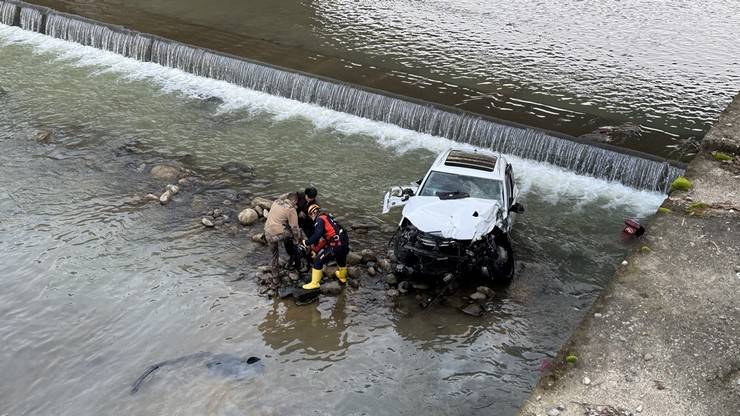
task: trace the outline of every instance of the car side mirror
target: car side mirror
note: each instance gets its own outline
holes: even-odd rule
[[[519,203],[517,203],[519,202],[515,203],[509,208],[509,212],[520,213],[524,212],[525,210],[523,206]]]

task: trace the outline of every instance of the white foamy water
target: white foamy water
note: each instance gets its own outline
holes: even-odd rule
[[[317,129],[330,129],[346,135],[363,135],[372,137],[381,145],[400,154],[417,149],[439,152],[450,147],[471,147],[440,137],[423,134],[393,125],[362,118],[317,106],[259,92],[224,82],[194,75],[179,70],[129,58],[113,53],[0,24],[0,42],[29,45],[34,52],[51,54],[55,59],[68,65],[94,68],[91,74],[114,73],[127,80],[144,80],[155,84],[162,92],[179,94],[194,98],[218,97],[223,101],[219,112],[245,111],[270,114],[276,122],[294,118],[309,119]],[[652,214],[665,197],[660,193],[633,189],[621,184],[579,175],[549,164],[508,156],[513,165],[523,196],[533,191],[541,198],[552,203],[567,201],[576,209],[583,206],[595,204],[604,208],[627,207],[638,217]]]

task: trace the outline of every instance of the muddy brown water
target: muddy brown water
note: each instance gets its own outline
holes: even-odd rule
[[[346,222],[359,221],[374,224],[379,228],[353,242],[355,248],[382,246],[398,216],[380,216],[380,197],[389,186],[414,180],[423,175],[438,151],[452,145],[448,141],[247,90],[0,25],[0,124],[0,341],[0,414],[69,415],[126,414],[481,414],[512,415],[538,377],[542,364],[550,358],[619,264],[627,248],[617,238],[624,216],[651,216],[664,196],[572,174],[547,165],[512,158],[526,213],[518,217],[513,239],[518,259],[517,278],[484,305],[490,311],[481,318],[468,317],[444,302],[422,311],[413,296],[387,299],[382,278],[363,277],[362,286],[305,307],[259,297],[254,278],[232,281],[267,261],[265,249],[248,238],[260,228],[205,229],[199,223],[202,213],[231,197],[241,209],[250,195],[271,196],[311,184],[319,188],[324,205]],[[261,357],[266,370],[256,378],[238,381],[211,376],[199,368],[185,366],[158,371],[135,396],[130,394],[131,384],[152,364],[200,351]],[[147,172],[155,163],[180,163],[215,181],[211,186],[183,190],[169,206],[128,204],[131,197],[163,190],[166,182],[154,180]],[[234,160],[255,166],[254,178],[236,178],[223,173],[219,167]],[[47,145],[31,139],[37,129],[53,130],[55,138]]]
[[[734,1],[696,2],[632,1],[580,2],[521,2],[464,0],[453,3],[437,0],[310,1],[144,0],[33,0],[34,3],[190,43],[383,90],[445,104],[509,120],[577,136],[603,130],[602,126],[641,126],[626,128],[627,133],[592,138],[673,159],[684,159],[696,150],[691,143],[702,137],[722,109],[740,89],[740,53],[737,28],[740,23],[740,6]]]

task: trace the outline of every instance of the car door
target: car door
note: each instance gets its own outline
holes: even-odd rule
[[[511,209],[514,204],[517,203],[518,195],[518,189],[513,179],[512,167],[511,164],[507,164],[505,171],[505,185],[506,199],[505,203],[506,217],[506,222],[507,233],[511,230],[517,212]]]
[[[383,214],[388,213],[391,209],[405,205],[418,191],[420,185],[416,184],[412,184],[408,186],[395,186],[390,189],[391,190],[384,195]]]

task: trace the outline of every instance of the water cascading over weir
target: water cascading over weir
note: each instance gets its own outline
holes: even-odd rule
[[[174,68],[200,76],[221,80],[250,89],[315,105],[373,120],[397,125],[404,128],[533,160],[549,163],[588,176],[622,183],[630,187],[666,193],[673,180],[683,172],[682,167],[650,155],[609,146],[586,143],[573,138],[448,107],[412,99],[245,59],[201,48],[64,13],[14,0],[0,0],[0,23],[16,26],[53,37],[113,52],[130,58]]]

